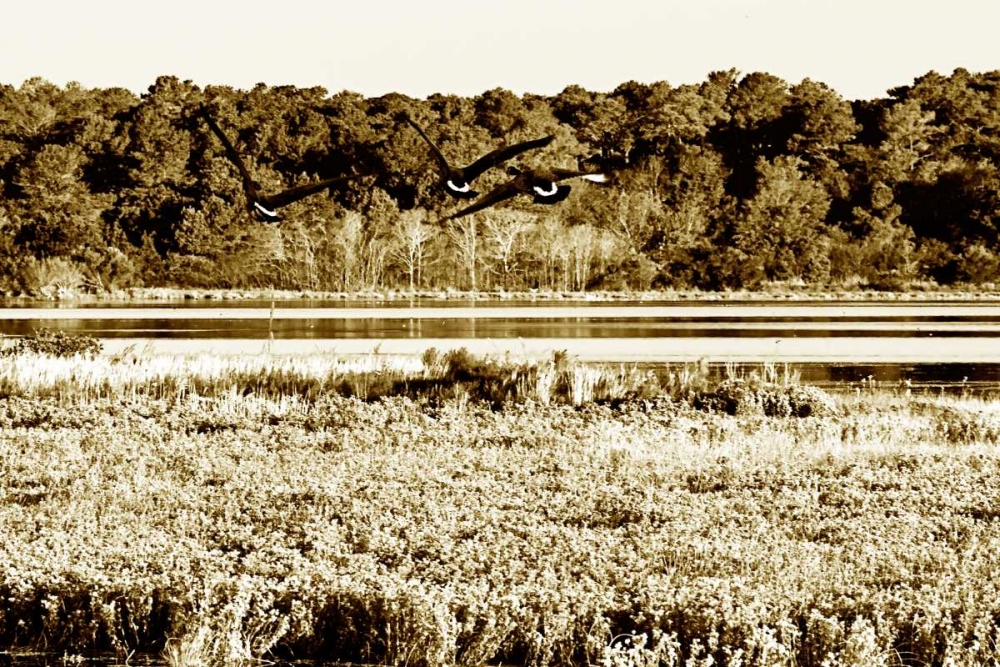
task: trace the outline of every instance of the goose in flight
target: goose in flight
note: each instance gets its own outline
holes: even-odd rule
[[[439,149],[428,137],[420,126],[405,111],[400,116],[411,125],[429,146],[440,167],[442,188],[451,196],[460,199],[472,199],[480,194],[471,188],[471,182],[487,170],[504,162],[528,150],[544,147],[553,142],[553,135],[500,148],[487,153],[467,166],[458,168],[451,166]]]
[[[356,178],[355,174],[326,179],[312,183],[294,187],[277,193],[265,195],[260,192],[260,184],[253,179],[233,145],[203,104],[199,110],[207,124],[223,145],[230,160],[237,168],[240,174],[246,199],[247,210],[255,215],[260,220],[266,222],[278,222],[280,218],[277,209],[343,182]]]
[[[550,205],[565,200],[571,190],[570,185],[558,185],[562,181],[578,177],[592,182],[603,183],[608,180],[604,173],[562,169],[532,169],[523,171],[511,165],[506,171],[515,178],[498,186],[467,207],[449,216],[446,220],[456,219],[484,209],[521,194],[532,196],[535,203]]]

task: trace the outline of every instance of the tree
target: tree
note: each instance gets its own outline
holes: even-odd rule
[[[954,155],[973,162],[983,159],[995,159],[1000,149],[1000,115],[1000,71],[977,74],[973,74],[959,67],[947,78],[933,71],[917,79],[913,86],[895,91],[902,100],[918,102],[922,109],[933,112],[940,137],[935,146],[938,160],[945,161],[945,155]]]
[[[423,271],[427,258],[428,245],[434,233],[433,228],[425,222],[426,218],[426,211],[418,209],[401,212],[398,223],[393,227],[394,247],[393,258],[403,269],[407,275],[408,281],[408,287],[411,292],[416,288],[421,286]]]
[[[259,268],[259,262],[248,260],[248,254],[255,255],[250,237],[255,230],[244,221],[244,209],[213,195],[201,201],[198,207],[191,206],[185,207],[179,212],[179,220],[174,226],[174,250],[168,253],[167,275],[163,276],[175,284],[203,287],[229,287],[249,284],[241,277]]]
[[[856,246],[854,273],[871,286],[900,289],[909,281],[917,277],[916,249],[913,230],[900,221],[901,207],[894,203],[875,213],[859,208],[855,209],[855,228],[860,230],[861,234]]]
[[[618,192],[614,198],[615,202],[610,227],[622,240],[624,248],[630,255],[637,256],[646,250],[649,243],[653,237],[657,226],[656,220],[661,208],[659,200],[647,191],[639,191],[632,192],[626,191]]]
[[[885,138],[877,148],[871,160],[869,172],[874,180],[892,185],[913,180],[932,180],[935,175],[932,168],[919,173],[918,167],[926,168],[931,166],[927,159],[933,157],[932,147],[941,131],[935,124],[935,111],[924,111],[916,100],[905,100],[886,109],[880,125]]]
[[[527,110],[523,101],[510,91],[502,88],[496,88],[485,92],[475,98],[476,120],[477,124],[484,128],[495,138],[503,138],[526,124]]]
[[[858,133],[858,126],[854,119],[851,106],[834,91],[824,84],[807,79],[791,88],[788,103],[779,122],[781,136],[786,136],[785,147],[787,154],[800,158],[804,163],[803,170],[814,180],[822,184],[835,203],[834,211],[846,215],[842,209],[849,205],[851,195],[848,175],[842,166],[846,156],[848,147]]]
[[[572,127],[576,134],[577,138],[597,150],[602,165],[625,166],[629,164],[635,141],[632,115],[621,98],[601,93],[591,93],[579,86],[569,86],[553,99],[551,106],[554,115],[559,121]]]
[[[413,196],[403,197],[390,180],[406,173],[404,169],[390,170],[378,154],[380,145],[396,136],[388,119],[378,118],[376,124],[369,115],[369,102],[360,94],[348,91],[343,91],[315,104],[314,109],[324,117],[326,122],[325,135],[329,154],[327,160],[330,173],[346,173],[352,171],[361,174],[372,174],[375,179],[374,185],[390,192],[399,201],[406,200],[411,207]],[[368,193],[363,181],[358,181],[343,190],[343,204],[355,209],[361,205]]]
[[[336,252],[336,263],[341,268],[338,288],[343,291],[353,291],[361,289],[364,283],[363,256],[367,245],[364,232],[364,220],[358,212],[349,211],[344,217],[340,228],[332,239],[334,248]]]
[[[0,290],[8,292],[13,290],[17,283],[17,277],[21,272],[20,265],[24,260],[23,254],[13,241],[18,229],[18,225],[8,213],[1,199],[0,201],[0,268]]]
[[[478,268],[480,263],[478,229],[477,220],[480,214],[472,214],[449,222],[445,232],[455,252],[454,260],[460,274],[467,277],[464,284],[473,292],[478,292]]]
[[[647,245],[650,258],[658,265],[657,284],[679,287],[709,287],[714,279],[709,274],[711,270],[706,261],[706,256],[711,255],[727,223],[735,217],[736,202],[726,192],[725,186],[729,174],[720,155],[708,147],[685,148],[678,156],[676,168],[659,179],[657,190],[662,202],[662,210],[656,220],[657,227]]]
[[[92,194],[81,179],[86,159],[81,149],[76,146],[47,145],[31,158],[18,173],[16,182],[24,195],[13,203],[14,216],[20,221],[16,244],[37,258],[60,257],[85,263],[92,262],[105,251],[103,213],[111,205],[111,196]]]
[[[764,281],[787,280],[823,281],[829,276],[829,238],[823,223],[830,203],[830,197],[820,185],[804,177],[801,168],[803,164],[799,158],[780,157],[770,162],[761,159],[758,163],[759,185],[756,194],[747,202],[735,226],[733,244],[743,259],[740,266],[734,267],[744,285],[753,287]]]
[[[564,269],[563,289],[581,291],[587,288],[593,273],[593,261],[599,237],[598,229],[589,225],[577,225],[569,228],[567,233],[559,242],[560,253],[563,259]]]
[[[635,129],[646,155],[672,156],[687,146],[701,146],[712,130],[729,119],[729,113],[718,98],[704,94],[709,89],[704,86],[686,85],[673,89],[665,85],[655,88],[654,93],[647,99],[645,112],[636,120]]]
[[[500,287],[508,290],[512,285],[512,278],[520,268],[520,258],[523,239],[533,217],[531,214],[509,209],[489,209],[483,211],[484,259],[491,262],[489,269],[500,277]]]
[[[525,251],[534,269],[534,278],[529,278],[528,283],[537,287],[547,289],[558,289],[560,285],[560,258],[559,241],[567,231],[559,214],[550,213],[538,217],[535,222],[526,232]]]
[[[17,139],[23,144],[30,144],[32,140],[43,138],[51,131],[59,116],[59,102],[62,92],[58,87],[42,78],[36,77],[27,80],[16,90],[5,85],[0,98],[0,106],[3,110],[5,132]]]
[[[192,158],[193,128],[195,121],[190,112],[201,101],[202,95],[191,82],[163,76],[158,79],[118,128],[118,135],[112,143],[119,152],[113,156],[125,169],[123,188],[114,211],[110,215],[112,222],[121,228],[134,248],[142,247],[148,237],[152,241],[162,256],[178,251],[176,235],[183,209],[196,204],[196,180],[188,168]]]
[[[771,74],[756,72],[744,76],[730,92],[724,110],[729,119],[727,123],[718,125],[713,133],[712,142],[724,157],[731,174],[728,186],[729,193],[742,200],[751,197],[756,188],[757,173],[756,166],[758,158],[771,159],[785,151],[785,142],[781,140],[777,125],[789,100],[787,83]]]

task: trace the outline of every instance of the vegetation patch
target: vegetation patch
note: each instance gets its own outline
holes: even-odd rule
[[[300,660],[409,665],[807,665],[991,664],[996,660],[1000,486],[995,408],[973,399],[820,394],[772,371],[714,381],[688,367],[648,376],[633,369],[604,369],[606,387],[642,374],[647,384],[627,385],[618,399],[580,400],[538,386],[569,386],[578,369],[562,355],[535,365],[430,352],[421,360],[272,359],[258,368],[252,359],[60,357],[25,353],[0,359],[0,374],[14,391],[0,398],[0,648],[18,651],[152,653],[178,666]],[[339,374],[367,372],[403,378],[403,384],[435,379],[438,392],[361,397],[337,391]],[[737,410],[707,409],[692,398],[709,395],[737,400]],[[249,377],[279,369],[277,374],[244,392]],[[828,408],[795,409],[809,400]]]
[[[836,412],[837,406],[833,398],[826,392],[816,387],[781,384],[757,380],[737,378],[725,380],[712,390],[698,394],[693,401],[696,406],[708,410],[717,410],[732,415],[752,415],[757,414],[775,417],[795,417],[828,416]]]
[[[89,335],[71,334],[61,331],[43,328],[31,335],[15,339],[12,344],[0,347],[0,357],[11,357],[26,354],[44,355],[57,357],[92,356],[101,353],[102,346],[99,340]]]

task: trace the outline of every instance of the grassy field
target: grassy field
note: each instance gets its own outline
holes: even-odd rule
[[[248,661],[309,659],[402,665],[498,664],[706,667],[710,665],[995,665],[1000,658],[1000,405],[982,400],[871,391],[829,396],[774,368],[713,382],[697,367],[675,367],[653,374],[622,366],[595,370],[562,357],[533,364],[428,353],[421,359],[108,357],[84,347],[65,357],[65,342],[41,350],[22,345],[0,356],[0,646],[16,651],[159,653],[175,665],[215,665]]]

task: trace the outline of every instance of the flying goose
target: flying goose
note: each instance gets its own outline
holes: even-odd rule
[[[436,145],[428,137],[420,126],[405,111],[399,115],[413,127],[429,146],[440,166],[442,188],[451,196],[460,199],[472,199],[480,194],[471,188],[471,182],[487,170],[525,151],[546,146],[553,141],[554,135],[512,145],[494,150],[482,156],[467,166],[459,168],[452,167]]]
[[[259,220],[266,222],[278,222],[280,218],[277,209],[338,184],[357,177],[355,174],[326,179],[312,183],[294,187],[274,194],[264,195],[260,193],[260,184],[254,181],[235,148],[203,105],[199,110],[207,124],[223,145],[230,160],[240,172],[248,211],[256,215]]]
[[[570,185],[558,185],[561,181],[577,177],[593,182],[602,183],[608,180],[604,173],[561,169],[531,169],[523,171],[511,165],[506,171],[515,178],[496,187],[469,206],[449,216],[446,220],[455,219],[484,209],[521,194],[532,196],[535,203],[550,205],[565,200],[571,190]]]

